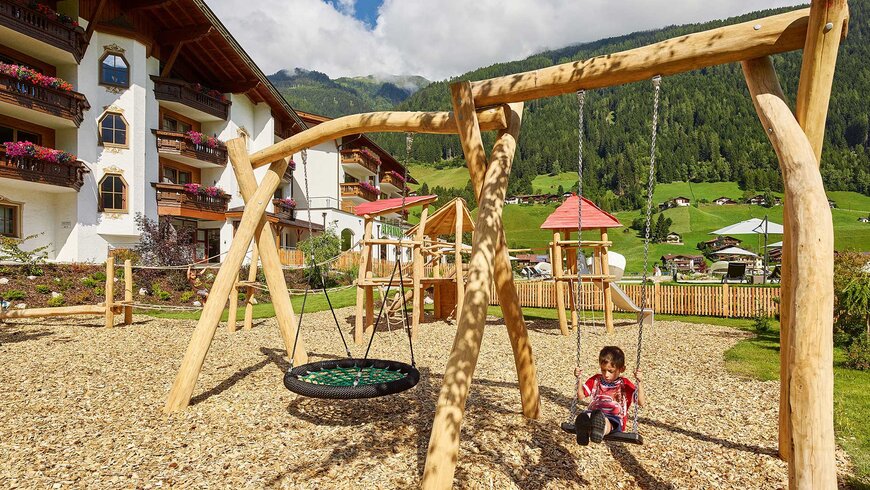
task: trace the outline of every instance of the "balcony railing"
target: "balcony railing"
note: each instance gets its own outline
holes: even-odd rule
[[[226,146],[222,143],[218,143],[214,148],[204,143],[196,144],[185,133],[160,130],[152,130],[156,136],[158,153],[164,153],[177,154],[189,158],[222,166],[226,166],[228,156]]]
[[[356,164],[361,166],[373,173],[378,173],[378,162],[374,159],[359,149],[341,150],[341,158],[342,164]]]
[[[85,96],[79,93],[35,85],[4,74],[0,74],[0,101],[8,103],[65,119],[74,123],[77,128],[84,119],[84,111],[90,108]]]
[[[89,172],[82,162],[78,161],[71,163],[60,164],[27,156],[8,156],[4,147],[0,144],[0,178],[6,178],[47,184],[70,188],[79,191],[83,185],[84,174]]]
[[[69,52],[79,64],[89,42],[85,38],[85,31],[81,28],[66,24],[50,18],[44,14],[26,5],[10,0],[0,0],[0,25],[8,28],[68,52]]]
[[[181,80],[151,76],[155,84],[154,90],[156,99],[169,102],[176,102],[198,110],[224,120],[227,120],[231,102],[221,99],[223,98],[213,96],[196,89],[193,85],[187,83]]]
[[[405,182],[399,178],[392,174],[386,172],[380,179],[380,183],[383,184],[390,185],[398,189],[400,192],[405,189]]]
[[[274,209],[275,214],[282,218],[286,219],[295,220],[295,207],[290,207],[284,204],[281,199],[273,199],[272,202]]]
[[[231,196],[227,195],[213,197],[207,195],[187,193],[183,184],[151,183],[157,191],[157,201],[160,214],[166,214],[180,216],[198,217],[184,211],[191,211],[203,213],[222,214],[227,211]],[[201,216],[205,219],[216,217],[214,216]]]
[[[367,201],[376,201],[378,197],[378,193],[362,187],[360,182],[355,182],[351,183],[340,183],[340,190],[342,198],[357,197]]]

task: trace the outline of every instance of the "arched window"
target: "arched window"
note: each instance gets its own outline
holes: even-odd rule
[[[105,146],[128,147],[127,132],[127,123],[122,114],[114,112],[106,112],[99,121],[99,143]]]
[[[352,247],[354,234],[352,230],[348,229],[344,229],[341,233],[341,251],[347,251]]]
[[[120,53],[106,52],[100,60],[100,84],[108,85],[125,88],[129,87],[129,65],[126,59]]]
[[[99,205],[100,211],[111,212],[127,212],[127,184],[121,175],[117,174],[106,174],[99,183]]]

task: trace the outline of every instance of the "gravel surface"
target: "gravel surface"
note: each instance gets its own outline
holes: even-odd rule
[[[438,392],[456,327],[442,322],[426,324],[414,348],[422,379],[416,388],[396,396],[364,401],[329,401],[300,398],[284,389],[281,378],[287,367],[275,319],[255,321],[255,329],[231,334],[219,327],[196,388],[192,405],[181,414],[165,417],[161,409],[196,322],[155,319],[137,315],[133,326],[104,329],[98,317],[19,321],[0,326],[0,358],[3,362],[0,392],[0,488],[152,488],[156,487],[283,488],[411,488],[419,486]],[[648,406],[640,415],[645,446],[595,445],[580,447],[558,426],[566,417],[572,388],[576,338],[559,336],[555,321],[534,321],[529,324],[542,397],[542,417],[534,422],[522,418],[509,339],[499,319],[491,318],[467,406],[456,478],[457,488],[519,489],[600,487],[611,488],[777,488],[787,485],[787,465],[776,457],[778,383],[735,378],[725,371],[722,353],[747,333],[721,327],[661,321],[645,332],[644,353]],[[303,334],[314,359],[335,357],[344,352],[328,312],[306,314]],[[625,322],[612,337],[591,329],[584,334],[583,357],[587,374],[596,368],[598,348],[606,344],[621,345],[633,366],[637,329]],[[402,331],[381,331],[375,339],[374,356],[408,361],[407,341]],[[352,307],[338,312],[346,332],[351,331]],[[837,453],[841,471],[849,471],[844,455]]]

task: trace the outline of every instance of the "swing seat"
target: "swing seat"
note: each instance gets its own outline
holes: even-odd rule
[[[285,386],[288,390],[306,397],[330,399],[354,399],[371,398],[395,394],[413,388],[419,381],[419,370],[408,364],[390,360],[346,358],[337,360],[328,360],[301,365],[287,371],[283,380]]]
[[[638,432],[611,432],[604,437],[604,441],[643,445],[643,437]],[[561,425],[561,429],[566,432],[572,434],[576,434],[574,423],[564,422]]]

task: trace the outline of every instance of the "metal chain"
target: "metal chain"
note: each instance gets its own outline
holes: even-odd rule
[[[582,239],[582,207],[583,185],[583,137],[584,117],[585,91],[580,89],[577,93],[578,109],[578,163],[577,167],[578,185],[578,214],[577,218],[578,226],[578,245],[577,250],[578,260],[580,257],[580,243]],[[585,323],[585,308],[580,307],[581,279],[581,268],[578,262],[577,267],[577,280],[575,286],[574,302],[573,306],[578,316],[582,313]],[[570,418],[569,423],[574,423],[578,412],[579,402],[578,393],[581,381],[580,377],[575,377],[575,389],[570,408]],[[578,324],[576,331],[576,367],[581,367],[582,325]],[[554,247],[560,245],[554,243]]]
[[[403,302],[403,324],[408,337],[411,361],[411,365],[415,366],[413,345],[411,327],[407,314],[407,301],[405,297],[403,273],[401,266],[401,256],[404,252],[404,248],[401,245],[403,241],[404,233],[404,229],[400,226],[401,231],[399,239],[399,253],[397,260],[400,284],[400,292]],[[404,166],[404,180],[403,184],[401,209],[403,213],[406,209],[408,169],[413,144],[414,136],[413,132],[406,132],[406,152]],[[411,314],[417,314],[413,310]],[[400,212],[400,220],[402,219]]]
[[[652,205],[655,177],[655,155],[659,104],[661,76],[658,75],[652,78],[654,89],[654,102],[651,134],[650,157],[647,196],[647,204],[644,241],[644,264],[642,277],[640,313],[638,317],[638,338],[635,367],[636,370],[640,368],[643,337],[643,323],[647,302],[647,289],[649,248],[651,232],[651,225]],[[633,421],[634,432],[637,432],[639,406],[635,403]]]

